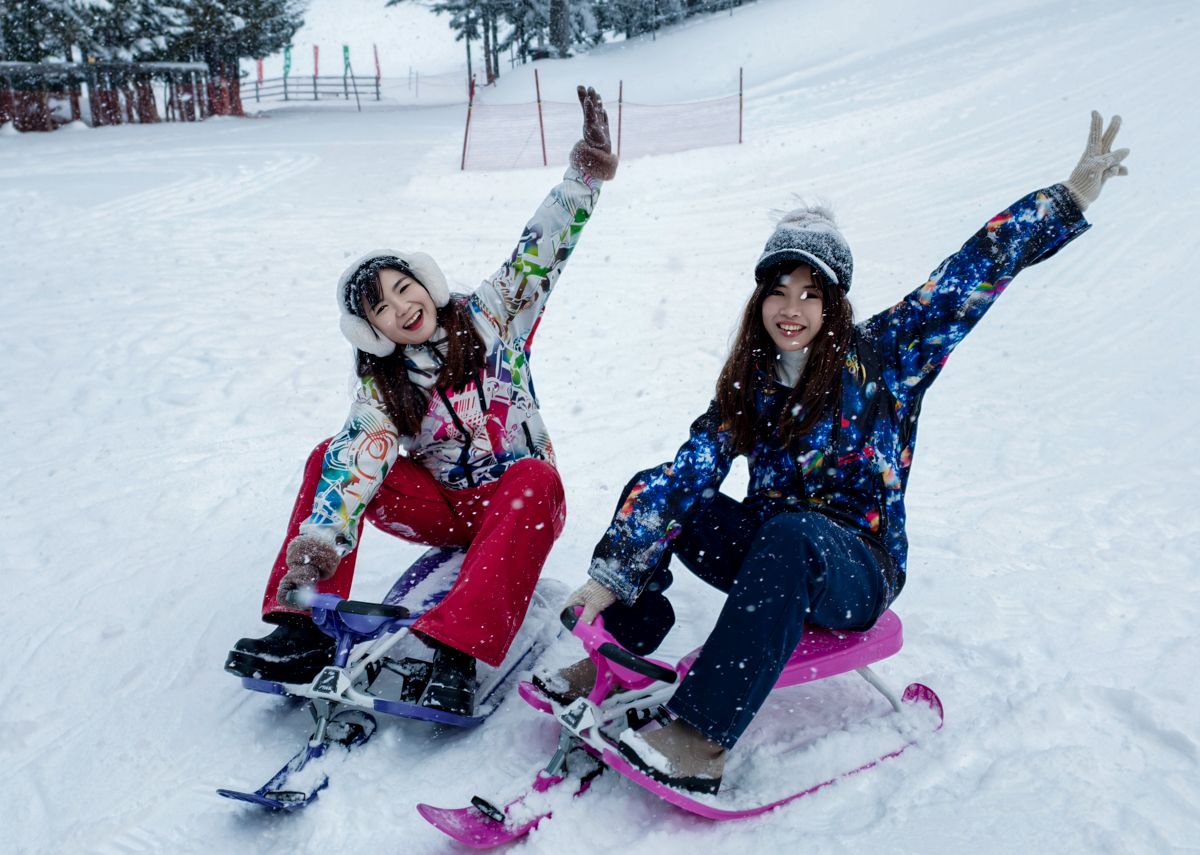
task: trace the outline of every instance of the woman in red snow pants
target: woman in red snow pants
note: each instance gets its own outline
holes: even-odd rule
[[[442,602],[425,613],[412,629],[494,666],[500,665],[523,621],[543,565],[564,524],[566,511],[562,481],[552,465],[531,457],[513,462],[498,480],[472,489],[453,490],[438,482],[426,468],[406,457],[398,458],[363,515],[379,529],[409,542],[440,547],[467,547],[467,554],[455,585]],[[262,605],[263,619],[288,613],[305,614],[277,603],[276,594],[280,581],[287,573],[286,548],[310,515],[322,472],[322,462],[330,439],[317,446],[308,459],[286,535],[269,578]],[[341,560],[334,576],[317,584],[315,590],[348,599],[355,568],[357,547]]]
[[[531,345],[548,298],[595,205],[602,184],[617,172],[602,101],[594,91],[578,88],[586,136],[572,150],[568,169],[527,223],[512,254],[469,295],[452,295],[442,269],[426,252],[376,249],[349,265],[335,287],[340,330],[354,348],[357,383],[345,428],[310,455],[285,540],[274,564],[262,605],[263,619],[276,627],[267,637],[239,639],[226,661],[226,670],[243,677],[287,684],[308,683],[334,660],[335,642],[290,603],[290,592],[313,588],[345,597],[351,590],[355,558],[352,548],[364,517],[390,534],[421,544],[467,549],[460,574],[444,601],[423,615],[412,628],[434,651],[428,678],[416,704],[451,715],[472,717],[477,659],[495,667],[502,663],[523,621],[539,574],[565,519],[563,487],[552,464],[553,450],[539,413],[529,365]]]

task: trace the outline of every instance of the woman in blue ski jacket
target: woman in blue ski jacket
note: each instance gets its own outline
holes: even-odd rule
[[[663,783],[698,792],[717,793],[726,758],[768,695],[799,641],[805,621],[832,629],[867,630],[893,602],[905,583],[907,546],[904,499],[922,399],[953,350],[1022,269],[1047,259],[1089,227],[1081,212],[1096,199],[1106,178],[1127,173],[1121,163],[1128,150],[1110,151],[1121,120],[1115,116],[1103,136],[1100,115],[1094,112],[1087,150],[1068,181],[1030,194],[990,220],[918,288],[894,306],[855,326],[847,296],[853,272],[852,255],[829,212],[819,207],[804,207],[783,216],[755,268],[756,284],[708,411],[698,418],[673,461],[635,475],[623,492],[613,521],[594,551],[588,582],[568,599],[589,623],[604,609],[605,625],[624,646],[643,655],[654,650],[675,622],[665,592],[671,582],[670,555],[729,596],[700,656],[667,706],[674,721],[658,731],[622,733],[618,748],[632,764]],[[535,679],[543,691],[563,704],[586,693],[596,681],[593,663],[588,660]],[[736,455],[747,455],[750,472],[748,496],[740,503],[718,492]]]

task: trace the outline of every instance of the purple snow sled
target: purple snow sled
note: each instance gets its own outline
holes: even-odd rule
[[[381,604],[344,600],[334,595],[292,591],[289,601],[311,609],[314,623],[337,641],[334,662],[320,671],[309,684],[292,684],[242,677],[242,686],[255,692],[308,699],[317,726],[306,746],[265,785],[252,793],[220,789],[219,795],[277,810],[295,811],[308,805],[329,782],[322,769],[331,754],[353,750],[365,744],[376,731],[376,713],[457,727],[476,727],[495,711],[520,673],[532,667],[557,630],[551,608],[536,590],[525,620],[499,669],[479,664],[474,715],[461,716],[420,706],[417,702],[431,675],[430,650],[408,631],[421,614],[441,601],[453,586],[464,560],[466,550],[433,548],[427,551],[399,578]]]

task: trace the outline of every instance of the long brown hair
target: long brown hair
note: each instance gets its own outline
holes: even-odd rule
[[[472,321],[467,303],[469,298],[463,295],[451,295],[450,301],[436,312],[437,326],[446,332],[446,338],[434,350],[442,362],[434,386],[460,393],[470,380],[480,381],[479,375],[486,362],[486,348]],[[429,402],[423,390],[409,379],[404,356],[405,346],[397,345],[393,354],[383,357],[357,350],[356,373],[361,378],[371,377],[380,393],[386,410],[402,435],[417,435]],[[361,304],[361,295],[378,302],[379,270],[392,269],[420,282],[403,263],[379,263],[381,259],[359,270],[348,291],[347,305],[350,311],[369,323]]]
[[[845,292],[839,285],[833,285],[815,268],[811,268],[813,282],[821,287],[823,321],[799,381],[788,397],[778,429],[785,445],[815,428],[826,417],[840,408],[843,383],[843,369],[853,341],[853,311]],[[735,454],[746,454],[754,448],[758,433],[758,418],[755,389],[756,376],[765,372],[768,384],[773,380],[775,346],[762,320],[762,308],[766,298],[789,270],[777,269],[760,280],[744,311],[739,331],[717,382],[716,398],[723,429],[728,431]]]

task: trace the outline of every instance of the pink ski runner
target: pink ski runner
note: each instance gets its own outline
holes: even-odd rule
[[[438,808],[419,803],[417,809],[421,816],[448,836],[472,848],[479,849],[491,848],[509,842],[525,835],[552,814],[538,815],[520,824],[495,821],[474,806],[456,809]],[[563,782],[563,778],[546,776],[540,772],[533,785],[534,792],[544,792]],[[575,796],[579,795],[588,789],[591,779],[583,781]],[[505,807],[505,813],[523,800],[518,799]]]
[[[849,776],[873,767],[883,760],[898,756],[912,744],[911,740],[901,748],[878,759],[800,792],[761,806],[739,810],[727,810],[706,802],[699,801],[684,792],[665,785],[649,777],[629,764],[627,760],[613,751],[607,750],[602,754],[604,763],[625,777],[675,805],[696,814],[718,821],[740,819],[758,815],[813,793]],[[940,700],[930,688],[915,682],[907,687],[902,698],[902,704],[924,705],[936,713],[938,721],[937,730],[942,726],[943,712]]]

